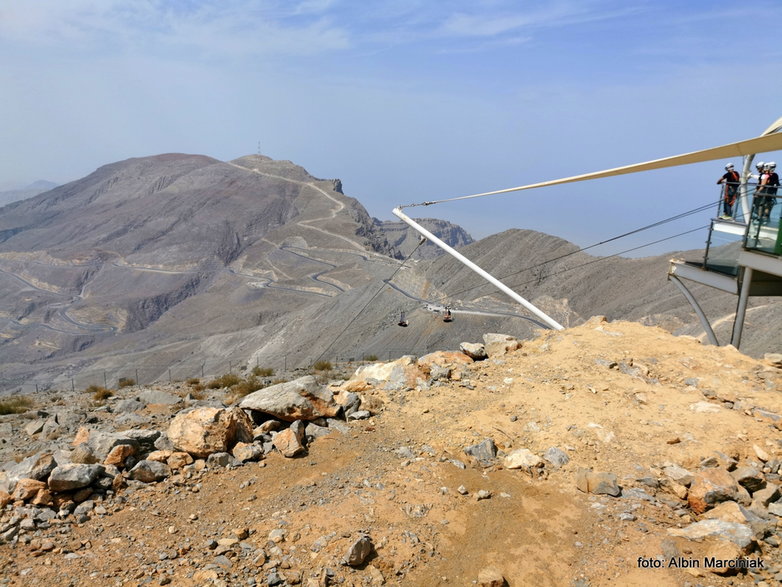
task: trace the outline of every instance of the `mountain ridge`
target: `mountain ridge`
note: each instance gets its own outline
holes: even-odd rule
[[[29,199],[0,208],[0,342],[7,390],[22,384],[58,385],[80,373],[119,373],[129,363],[149,381],[173,373],[227,371],[237,365],[268,364],[278,368],[304,367],[321,358],[422,354],[438,348],[456,348],[461,341],[499,330],[527,339],[541,325],[450,256],[406,260],[416,235],[400,223],[374,220],[357,199],[344,194],[341,179],[318,179],[296,164],[253,154],[226,162],[202,155],[166,154],[107,164],[88,176]],[[671,332],[700,335],[700,328],[685,300],[666,281],[667,255],[636,259],[592,257],[564,239],[529,230],[514,229],[473,242],[463,228],[435,219],[424,219],[446,239],[564,325],[577,325],[596,313],[663,326]],[[747,353],[782,351],[767,324],[779,318],[778,300],[753,300],[748,326]],[[725,340],[734,298],[705,287],[697,291],[708,314],[720,324],[719,340]],[[457,321],[449,326],[440,320],[444,308],[450,305]],[[409,328],[397,327],[401,312],[406,312]],[[752,330],[762,333],[753,344]]]

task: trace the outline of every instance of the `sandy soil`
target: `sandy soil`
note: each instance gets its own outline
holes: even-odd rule
[[[511,585],[725,585],[776,584],[782,558],[774,542],[761,542],[756,552],[771,568],[761,572],[722,577],[703,569],[639,569],[638,557],[702,557],[708,544],[671,537],[668,531],[700,519],[665,485],[661,467],[672,462],[696,472],[702,459],[713,456],[757,463],[755,445],[774,459],[782,455],[781,433],[767,413],[782,414],[782,371],[728,347],[707,347],[695,340],[629,322],[604,323],[596,320],[562,332],[546,332],[504,357],[473,363],[460,379],[405,391],[370,390],[361,395],[377,412],[371,419],[350,423],[350,431],[315,440],[304,457],[289,460],[278,454],[234,469],[201,469],[200,465],[157,484],[133,486],[98,503],[103,507],[82,524],[68,518],[36,532],[29,544],[0,545],[0,583],[14,585],[244,585],[291,584],[314,585],[473,585],[482,571],[492,566]],[[528,472],[503,468],[503,454],[522,447],[542,456],[551,446],[563,450],[571,460],[559,469],[550,465]],[[585,494],[576,488],[576,473],[581,467],[616,474],[624,497]],[[371,537],[375,550],[367,562],[356,569],[341,563],[349,545],[364,533]],[[464,454],[464,448],[491,437],[501,453],[495,463],[485,468]],[[163,423],[175,410],[151,407]],[[631,496],[634,488],[645,490],[651,500]],[[491,492],[487,499],[477,499],[480,490]]]

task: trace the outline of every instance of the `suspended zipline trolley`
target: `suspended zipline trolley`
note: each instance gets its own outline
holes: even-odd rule
[[[775,195],[759,206],[756,198],[766,194],[748,191],[748,180],[753,159],[757,153],[769,153],[782,150],[782,117],[758,137],[703,150],[596,172],[500,190],[397,207],[391,212],[421,235],[495,286],[542,320],[548,327],[560,330],[563,326],[508,287],[498,279],[468,259],[402,212],[403,208],[476,198],[563,184],[742,156],[743,160],[743,172],[736,209],[740,211],[731,218],[716,218],[711,221],[709,244],[716,233],[731,234],[741,239],[740,252],[727,262],[719,256],[725,248],[715,251],[707,247],[703,262],[672,260],[667,276],[683,293],[699,318],[711,343],[719,344],[708,321],[693,295],[680,280],[685,279],[737,295],[738,299],[731,344],[736,347],[740,345],[748,296],[782,296],[782,195]]]

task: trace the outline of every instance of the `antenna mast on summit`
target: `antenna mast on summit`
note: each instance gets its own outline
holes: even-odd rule
[[[258,141],[257,154],[260,155],[261,155],[261,144],[260,140]]]

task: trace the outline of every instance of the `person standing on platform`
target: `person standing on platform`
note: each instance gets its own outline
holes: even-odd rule
[[[765,164],[765,170],[761,184],[761,191],[762,195],[759,207],[759,220],[766,223],[770,218],[771,211],[775,203],[777,191],[779,184],[779,178],[776,172],[776,162],[770,162]]]
[[[729,163],[725,166],[726,172],[717,182],[717,184],[725,184],[723,192],[723,215],[719,218],[726,219],[732,219],[732,214],[733,206],[736,200],[737,195],[740,182],[740,175],[735,171],[732,163]]]

